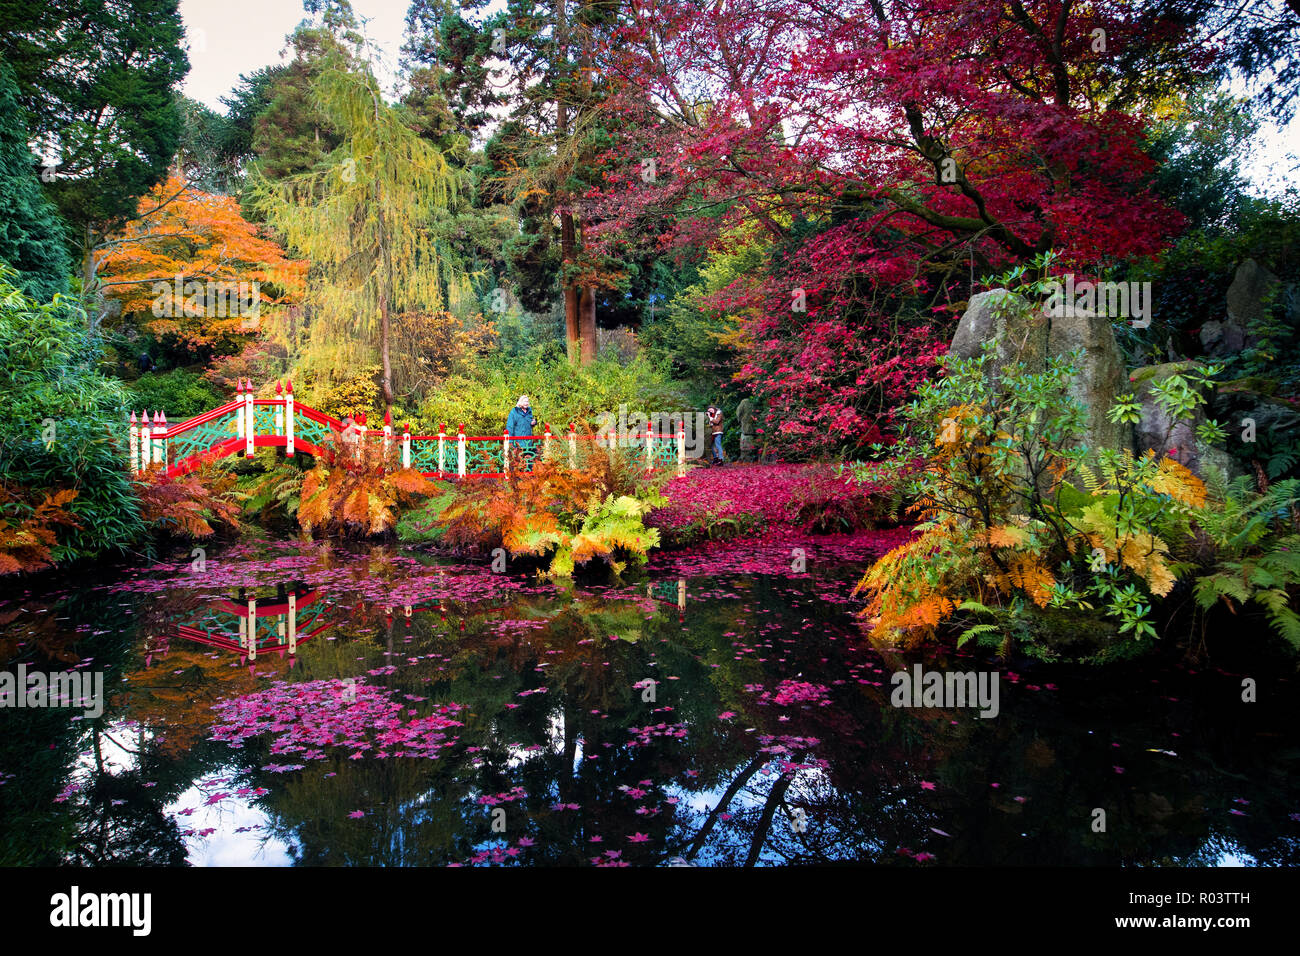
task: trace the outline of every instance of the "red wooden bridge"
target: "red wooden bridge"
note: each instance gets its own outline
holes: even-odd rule
[[[577,465],[597,448],[633,448],[644,455],[647,470],[675,468],[679,476],[685,473],[685,430],[657,434],[649,424],[643,433],[631,436],[580,434],[571,426],[567,434],[553,432],[548,424],[542,436],[468,436],[463,427],[449,435],[443,426],[436,435],[414,435],[407,426],[397,434],[387,414],[382,427],[368,428],[363,414],[355,423],[347,423],[294,400],[292,381],[285,387],[277,381],[274,396],[257,397],[251,382],[239,381],[235,400],[175,425],[169,425],[163,412],[131,413],[129,451],[133,471],[142,471],[160,464],[168,476],[184,475],[205,462],[233,455],[252,456],[259,447],[280,447],[289,457],[300,452],[320,456],[330,448],[347,448],[352,443],[382,443],[384,454],[400,459],[402,467],[414,467],[427,477],[439,479],[505,475],[512,469],[528,471],[539,457]]]

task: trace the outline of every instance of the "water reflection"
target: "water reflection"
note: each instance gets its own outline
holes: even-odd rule
[[[151,572],[0,609],[0,649],[11,664],[104,668],[112,692],[103,718],[79,721],[58,710],[5,712],[0,757],[0,861],[11,863],[510,865],[744,865],[855,862],[912,866],[983,863],[1294,864],[1300,825],[1295,778],[1295,704],[1282,681],[1242,708],[1236,673],[1144,668],[1129,672],[1005,671],[1001,715],[982,721],[972,711],[892,708],[888,676],[911,660],[866,650],[842,599],[842,577],[743,575],[657,578],[621,587],[553,587],[381,548],[353,552],[266,546],[210,558],[208,575]],[[926,657],[926,667],[971,669],[963,655]],[[1106,809],[1106,832],[1092,828],[1095,808]]]

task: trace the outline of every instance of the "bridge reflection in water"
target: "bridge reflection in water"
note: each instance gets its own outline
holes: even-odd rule
[[[283,659],[287,653],[292,668],[299,646],[348,618],[342,610],[331,603],[322,590],[310,588],[300,582],[277,584],[273,595],[259,597],[242,587],[230,598],[219,598],[209,602],[197,612],[186,614],[170,633],[146,639],[145,664],[149,668],[155,655],[167,657],[172,637],[240,654],[241,663],[257,661],[259,655],[274,653]],[[686,580],[680,578],[647,582],[646,597],[658,603],[676,607],[683,622],[686,603]],[[446,620],[447,605],[445,600],[435,599],[423,604],[401,606],[401,615],[408,620],[416,613],[435,610]],[[512,603],[480,610],[479,615],[510,609]],[[395,608],[384,607],[385,617],[391,622]]]

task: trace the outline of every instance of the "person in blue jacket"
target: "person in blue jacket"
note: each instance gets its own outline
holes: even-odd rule
[[[530,407],[530,401],[527,395],[521,395],[516,405],[509,413],[506,425],[506,434],[512,437],[524,437],[536,434],[536,419]],[[537,453],[535,441],[510,442],[512,450],[517,448],[525,460],[525,468],[530,470],[532,462]]]

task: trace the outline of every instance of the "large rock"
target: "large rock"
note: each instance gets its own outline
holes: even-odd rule
[[[1085,407],[1085,444],[1091,450],[1131,448],[1133,439],[1131,425],[1110,421],[1109,414],[1117,397],[1128,385],[1123,359],[1113,333],[1111,318],[1074,310],[1072,315],[1051,315],[1047,346],[1048,356],[1069,359],[1077,371],[1070,384],[1070,394]]]
[[[1279,285],[1279,279],[1266,268],[1248,258],[1239,265],[1226,295],[1229,322],[1234,322],[1249,331],[1252,325],[1266,317]]]
[[[1239,265],[1226,295],[1227,314],[1223,321],[1211,321],[1204,324],[1200,332],[1201,343],[1209,355],[1219,358],[1235,354],[1254,342],[1253,329],[1267,316],[1280,284],[1279,279],[1254,260],[1248,258]]]
[[[1032,308],[1025,299],[1005,289],[994,289],[971,297],[966,311],[960,320],[949,351],[960,358],[967,359],[980,355],[986,342],[995,342],[996,350],[992,365],[986,369],[995,378],[1007,364],[1019,362],[1034,370],[1042,369],[1046,362],[1048,325],[1046,316]]]
[[[1134,387],[1134,393],[1140,406],[1140,419],[1134,430],[1134,447],[1139,456],[1151,450],[1159,457],[1169,453],[1199,477],[1205,478],[1209,469],[1217,469],[1230,478],[1241,472],[1226,451],[1199,442],[1195,431],[1206,419],[1202,408],[1198,408],[1191,419],[1175,421],[1154,401],[1152,386],[1174,374],[1186,372],[1198,366],[1194,361],[1181,361],[1137,369],[1130,377]]]

